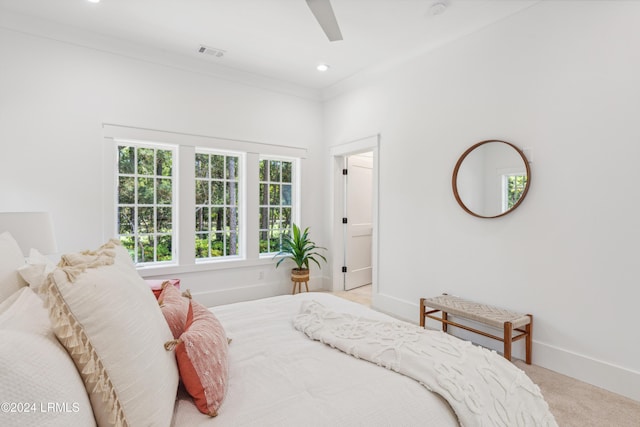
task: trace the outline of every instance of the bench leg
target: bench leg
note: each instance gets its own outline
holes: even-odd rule
[[[511,361],[512,334],[512,323],[510,322],[505,322],[504,325],[504,356],[507,360]]]
[[[446,322],[448,319],[448,313],[444,311],[442,311],[442,320],[443,318],[442,327],[442,331],[446,333],[448,328],[448,324]]]
[[[526,336],[525,340],[526,348],[526,363],[530,365],[531,365],[532,361],[532,335],[533,321],[533,317],[530,313],[528,315],[530,319],[530,323],[529,324],[525,326]]]
[[[425,298],[421,298],[420,301],[420,318],[419,316],[420,322],[420,326],[424,328],[425,326],[425,302],[424,304]]]

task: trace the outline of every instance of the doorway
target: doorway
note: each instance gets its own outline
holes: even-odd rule
[[[378,195],[379,135],[376,135],[332,147],[330,151],[333,161],[332,186],[333,190],[332,211],[332,290],[336,292],[349,292],[345,290],[354,288],[356,292],[368,291],[373,304],[378,290],[377,278],[378,250],[377,244],[378,228]],[[353,252],[356,257],[355,263],[351,261]],[[354,216],[354,203],[356,211]]]
[[[347,173],[343,175],[345,190],[345,210],[343,224],[343,236],[345,248],[344,253],[344,264],[347,268],[344,274],[344,290],[348,291],[372,284],[372,262],[373,212],[372,208],[373,198],[372,180],[373,176],[373,152],[369,151],[362,153],[351,155],[345,157],[345,169]]]

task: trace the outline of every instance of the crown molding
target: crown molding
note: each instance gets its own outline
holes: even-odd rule
[[[320,102],[322,98],[321,91],[283,81],[194,58],[183,55],[171,53],[152,47],[106,36],[69,26],[62,25],[58,23],[0,9],[0,28],[6,30],[31,36],[116,55],[134,60],[141,61],[194,73],[202,74],[215,78],[263,90]]]

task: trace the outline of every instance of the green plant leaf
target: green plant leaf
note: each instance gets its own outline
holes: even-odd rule
[[[309,226],[302,231],[295,223],[292,226],[292,233],[283,235],[282,246],[281,251],[274,255],[274,258],[281,257],[276,264],[276,269],[285,259],[290,259],[296,264],[297,268],[309,268],[309,261],[313,262],[320,268],[322,267],[316,257],[321,259],[326,262],[326,258],[315,250],[326,250],[326,248],[317,246],[309,237]]]

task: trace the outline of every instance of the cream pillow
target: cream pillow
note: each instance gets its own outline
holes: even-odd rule
[[[90,397],[96,420],[100,426],[170,426],[179,378],[174,355],[164,350],[164,343],[173,338],[155,298],[146,283],[137,273],[127,251],[117,241],[112,240],[95,251],[64,255],[56,269],[48,277],[43,288],[55,333],[71,355],[83,379]]]
[[[12,295],[0,304],[0,329],[10,329],[39,335],[48,336],[57,342],[57,340],[53,332],[48,315],[48,311],[44,308],[43,301],[28,287],[22,287]]]
[[[27,287],[24,287],[0,305],[0,395],[4,406],[0,412],[0,425],[5,426],[96,426],[88,396],[81,378],[71,358],[53,334],[48,317],[47,310],[43,307],[42,300]]]
[[[4,232],[0,234],[0,303],[13,294],[22,287],[28,285],[20,276],[17,272],[18,268],[25,264],[25,260],[24,255],[16,242],[9,232]]]
[[[38,293],[40,288],[48,275],[50,273],[55,269],[56,265],[48,258],[37,250],[32,248],[25,264],[18,268],[18,273],[28,284],[34,292]]]

